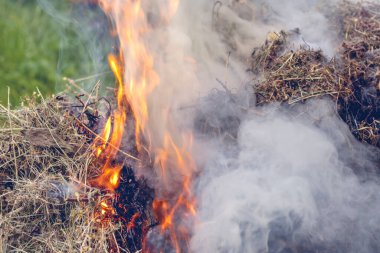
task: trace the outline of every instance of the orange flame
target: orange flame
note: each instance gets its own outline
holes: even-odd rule
[[[128,224],[127,223],[127,228],[129,231],[132,230],[135,226],[135,224],[136,220],[142,215],[139,213],[135,213],[132,217]]]
[[[114,214],[114,209],[108,205],[106,201],[102,201],[100,204],[101,210],[101,214],[104,216],[108,214]]]
[[[93,182],[98,186],[112,191],[114,190],[118,187],[119,183],[120,171],[121,173],[122,166],[118,165],[114,166],[109,166],[107,163],[103,168],[103,173]]]
[[[97,143],[102,143],[96,150],[96,156],[99,157],[106,147],[106,145],[110,137],[111,131],[111,118],[108,118],[108,119],[103,130],[102,134],[95,139],[94,143],[97,145]]]
[[[120,165],[112,165],[115,159],[119,149],[124,131],[124,127],[127,117],[126,113],[127,111],[126,104],[122,102],[124,99],[122,76],[120,64],[114,55],[109,55],[109,64],[111,69],[116,77],[118,86],[117,93],[118,109],[112,113],[114,115],[108,118],[103,131],[97,139],[103,141],[102,145],[96,148],[95,156],[99,157],[101,156],[105,157],[105,163],[102,169],[102,173],[93,183],[100,187],[108,189],[112,191],[118,187],[119,181],[119,177],[122,166]],[[100,141],[95,140],[95,144]],[[112,127],[112,133],[110,132]]]
[[[154,166],[158,168],[157,175],[160,189],[157,191],[160,198],[154,201],[153,208],[160,222],[161,233],[169,233],[171,246],[178,253],[183,249],[183,244],[188,245],[190,231],[178,222],[182,218],[196,215],[195,200],[190,189],[192,174],[196,167],[190,152],[192,138],[184,138],[182,146],[169,132],[165,132],[162,145],[151,146],[150,133],[147,124],[151,116],[150,111],[149,98],[152,92],[160,83],[160,79],[154,67],[154,59],[146,44],[146,36],[149,31],[149,25],[140,0],[100,0],[100,4],[106,13],[114,17],[121,50],[122,54],[118,58],[114,55],[109,56],[109,64],[117,82],[117,109],[113,112],[113,117],[108,119],[104,129],[100,136],[104,143],[96,148],[96,157],[104,157],[106,161],[101,174],[96,180],[96,184],[112,191],[117,188],[122,165],[112,165],[116,157],[123,136],[127,118],[128,108],[132,112],[135,123],[135,140],[137,152],[141,152],[143,148],[155,157]],[[161,10],[165,12],[161,19],[167,23],[175,14],[179,4],[179,0],[169,0],[168,5]],[[132,229],[135,221],[141,214],[135,214],[127,227]],[[167,110],[162,109],[162,113],[166,114]],[[109,209],[102,208],[106,212],[110,212]],[[149,143],[146,148],[143,143]]]

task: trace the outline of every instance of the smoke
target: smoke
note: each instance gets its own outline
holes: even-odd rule
[[[82,62],[76,71],[77,76],[64,76],[69,78],[83,80],[78,83],[84,90],[91,90],[99,79],[104,82],[111,76],[106,59],[110,50],[115,43],[108,33],[108,19],[97,5],[83,2],[71,5],[68,1],[52,0],[37,0],[39,6],[43,9],[45,13],[51,17],[51,21],[55,24],[56,32],[60,36],[59,46],[60,50],[59,52],[56,73],[57,77],[62,78],[69,62]],[[58,92],[62,88],[59,81],[56,86]],[[76,58],[72,59],[73,54]]]
[[[379,238],[380,226],[380,215],[377,210],[380,206],[379,185],[378,177],[375,173],[380,161],[379,153],[363,146],[355,140],[343,122],[336,116],[331,101],[315,100],[292,110],[273,106],[258,109],[244,116],[235,145],[227,149],[214,140],[208,144],[214,151],[207,161],[202,175],[199,179],[197,190],[199,204],[198,219],[191,244],[193,252],[377,252],[380,248]]]
[[[160,19],[162,12],[151,3],[147,4],[148,14],[152,30],[146,41],[155,60],[155,67],[160,77],[160,84],[150,96],[150,105],[151,115],[163,115],[158,111],[165,107],[174,117],[174,122],[187,126],[192,122],[193,117],[190,110],[184,111],[179,109],[195,105],[201,97],[208,95],[211,90],[222,87],[220,83],[228,88],[237,92],[252,84],[252,76],[246,71],[249,66],[250,56],[254,47],[261,45],[269,32],[277,32],[284,30],[299,29],[301,34],[293,43],[294,48],[307,43],[311,48],[322,49],[326,55],[334,55],[338,31],[334,30],[329,20],[329,14],[325,10],[340,1],[325,2],[316,0],[298,1],[280,1],[276,0],[266,1],[259,0],[251,1],[223,0],[224,1],[181,0],[177,13],[168,24]],[[158,118],[151,121],[151,132],[156,132],[155,136],[161,136],[170,125],[168,119]],[[155,4],[164,6],[168,1],[160,0]]]
[[[201,169],[195,189],[199,206],[197,219],[191,244],[192,252],[379,252],[380,198],[378,194],[380,187],[377,172],[380,160],[378,151],[367,147],[356,141],[345,124],[339,118],[331,101],[317,100],[292,108],[283,108],[277,105],[258,109],[249,109],[251,94],[245,90],[253,78],[245,70],[251,49],[264,42],[267,32],[300,28],[301,39],[293,42],[295,47],[307,43],[311,48],[321,49],[329,56],[334,56],[338,32],[333,29],[329,20],[326,3],[319,1],[205,1],[181,1],[180,8],[171,25],[165,28],[167,37],[155,52],[160,76],[164,76],[162,84],[151,99],[163,98],[177,118],[177,126],[195,122],[197,135],[194,154]],[[199,117],[195,117],[194,111],[178,109],[187,105],[195,105]],[[218,131],[217,137],[209,137],[213,129]],[[224,89],[220,83],[229,88],[227,92],[214,91]],[[195,61],[187,61],[188,57]],[[158,101],[152,100],[156,106]]]

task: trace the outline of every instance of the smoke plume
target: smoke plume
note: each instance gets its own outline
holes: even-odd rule
[[[253,111],[245,116],[241,124],[236,143],[226,149],[215,139],[208,144],[214,151],[208,159],[197,187],[199,206],[198,221],[191,244],[193,252],[379,252],[380,244],[378,239],[380,216],[377,211],[380,205],[378,176],[375,172],[380,162],[378,151],[373,151],[354,140],[346,125],[334,114],[334,108],[330,101],[316,100],[291,110],[272,106]]]

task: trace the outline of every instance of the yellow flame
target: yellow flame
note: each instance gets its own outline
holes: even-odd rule
[[[101,200],[100,206],[101,210],[101,214],[104,216],[109,215],[111,215],[115,213],[115,210],[111,206],[107,204],[105,200],[103,200],[102,202]]]
[[[123,167],[119,165],[115,166],[111,166],[107,163],[104,167],[103,173],[93,182],[96,185],[100,187],[105,188],[112,191],[116,189],[118,187],[119,183],[120,173],[122,168]]]
[[[111,117],[109,117],[107,121],[103,130],[102,134],[95,139],[94,143],[97,145],[97,143],[103,143],[97,148],[96,149],[96,156],[99,157],[105,149],[108,141],[110,137],[111,131]]]

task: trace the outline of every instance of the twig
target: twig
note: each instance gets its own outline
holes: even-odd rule
[[[107,141],[107,140],[103,138],[103,137],[99,135],[89,128],[78,119],[75,116],[74,119],[91,133],[95,136],[101,140],[106,143]],[[117,147],[110,143],[107,143],[110,147],[114,148],[117,152],[119,152],[132,159],[137,161],[141,161],[140,159],[134,156],[123,151]]]

